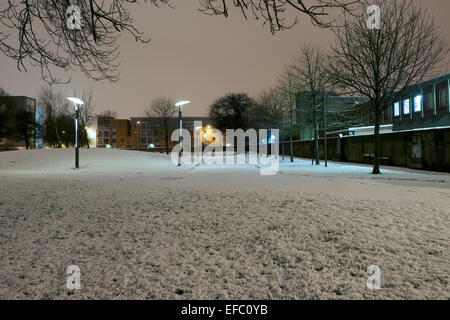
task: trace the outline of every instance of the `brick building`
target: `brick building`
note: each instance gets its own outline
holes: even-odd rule
[[[31,148],[42,147],[42,137],[43,133],[41,128],[43,125],[42,121],[43,119],[42,114],[36,104],[36,99],[24,96],[0,96],[0,112],[4,115],[0,119],[1,123],[0,124],[0,145],[17,148],[23,148],[26,146],[25,139],[20,139],[19,136],[23,136],[23,133],[15,132],[18,130],[11,125],[13,120],[11,116],[20,112],[25,112],[30,115],[29,117],[22,113],[20,116],[24,121],[28,121],[28,123],[22,123],[20,127],[27,126],[28,147]]]

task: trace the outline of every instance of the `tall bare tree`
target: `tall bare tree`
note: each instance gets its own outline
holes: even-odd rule
[[[85,145],[88,148],[90,148],[89,143],[89,139],[88,134],[86,128],[88,124],[94,117],[95,104],[93,97],[93,89],[88,89],[90,90],[83,91],[80,96],[77,92],[73,92],[75,97],[80,97],[84,104],[80,108],[80,112],[79,117],[81,125],[81,130],[80,130],[82,134],[81,145]]]
[[[162,137],[165,142],[166,153],[169,154],[169,150],[170,132],[170,118],[174,116],[176,112],[175,102],[171,97],[167,96],[157,96],[150,102],[149,106],[146,111],[147,116],[151,117],[155,117],[159,118],[161,125],[163,128],[163,135]]]
[[[296,96],[300,89],[300,86],[294,74],[293,66],[289,64],[283,67],[282,73],[278,81],[277,89],[281,96],[281,100],[282,106],[288,116],[288,124],[286,130],[289,137],[290,161],[293,162],[293,137],[296,126],[296,116],[295,112],[296,106]]]
[[[309,17],[314,25],[322,27],[329,27],[338,23],[338,17],[344,13],[352,13],[358,9],[361,3],[361,0],[262,0],[199,0],[201,5],[200,11],[210,15],[221,15],[228,17],[230,11],[233,7],[237,8],[246,19],[250,16],[257,20],[262,20],[264,25],[268,25],[272,33],[290,28],[298,23],[298,16],[289,21],[286,18],[288,12],[294,15],[299,14]]]
[[[252,128],[259,129],[267,129],[274,128],[279,130],[280,140],[284,160],[284,137],[290,136],[291,131],[290,112],[290,108],[286,108],[286,106],[283,102],[283,96],[277,88],[271,88],[267,90],[264,90],[256,99],[256,103],[254,115],[256,121]]]
[[[344,92],[361,95],[369,97],[371,110],[375,113],[374,148],[374,159],[373,174],[380,174],[380,137],[379,133],[381,113],[403,94],[406,88],[421,81],[435,72],[437,68],[448,52],[448,47],[432,17],[420,4],[412,0],[369,0],[366,5],[377,5],[381,10],[379,30],[372,22],[373,16],[362,15],[357,18],[346,19],[345,27],[333,29],[337,39],[336,43],[333,47],[330,60],[334,62],[330,66],[331,79],[342,87]]]
[[[68,103],[63,96],[61,92],[55,92],[53,88],[49,86],[46,86],[41,89],[38,100],[41,105],[45,106],[46,118],[46,131],[53,129],[55,136],[57,140],[57,145],[60,149],[61,143],[60,133],[58,129],[58,123],[57,119],[68,111]],[[49,127],[51,124],[53,128]]]
[[[285,134],[288,126],[287,119],[288,112],[283,106],[282,100],[282,96],[279,91],[275,88],[270,88],[263,91],[256,99],[256,104],[254,113],[255,115],[255,124],[251,124],[253,128],[258,129],[275,128],[279,129],[281,135]]]
[[[327,75],[324,63],[326,56],[321,48],[312,44],[303,43],[301,46],[299,55],[294,60],[291,67],[296,80],[300,85],[304,94],[304,101],[307,105],[306,111],[312,115],[314,134],[314,156],[316,165],[320,165],[319,150],[319,109],[323,100],[323,94],[325,90]],[[297,107],[297,109],[304,111],[304,108]]]

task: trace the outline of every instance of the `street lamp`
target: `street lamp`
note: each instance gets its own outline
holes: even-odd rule
[[[141,122],[139,121],[137,121],[138,128],[137,131],[137,144],[136,144],[139,149],[141,148]]]
[[[186,104],[188,104],[191,102],[189,101],[179,101],[174,105],[178,107],[179,121],[180,126],[179,137],[180,150],[178,156],[178,166],[181,166],[181,155],[182,151],[181,147],[182,139],[182,112],[181,107]]]
[[[75,168],[79,168],[79,137],[78,133],[79,115],[79,106],[83,105],[84,103],[81,99],[74,97],[68,97],[67,99],[70,101],[74,103],[75,109],[75,113],[76,117],[75,122]]]

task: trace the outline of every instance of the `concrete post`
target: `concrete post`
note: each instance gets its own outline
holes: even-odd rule
[[[437,84],[433,83],[433,105],[434,103],[433,108],[433,114],[436,115],[437,113],[437,102],[436,89],[436,85]]]
[[[423,119],[424,115],[424,101],[425,97],[424,96],[424,91],[422,86],[421,91],[421,97],[422,95],[421,102],[421,116]]]

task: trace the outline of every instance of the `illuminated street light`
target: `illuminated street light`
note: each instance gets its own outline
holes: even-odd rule
[[[188,104],[191,102],[189,101],[180,101],[176,103],[175,106],[180,107],[186,104]]]
[[[75,168],[79,168],[79,136],[78,132],[79,118],[79,106],[83,105],[84,103],[81,99],[74,97],[68,97],[67,99],[72,102],[74,103],[75,109],[75,159]]]
[[[175,104],[175,106],[177,106],[179,110],[179,121],[180,127],[179,138],[180,150],[178,154],[178,166],[181,166],[181,157],[182,151],[181,147],[182,139],[182,112],[181,108],[182,106],[190,103],[190,101],[183,100],[185,101],[180,101]]]
[[[77,109],[77,105],[83,105],[84,103],[81,99],[74,97],[68,97],[67,99],[70,101],[74,103],[76,109]]]
[[[141,122],[139,121],[137,121],[138,128],[137,133],[137,139],[136,144],[139,149],[141,148]]]

